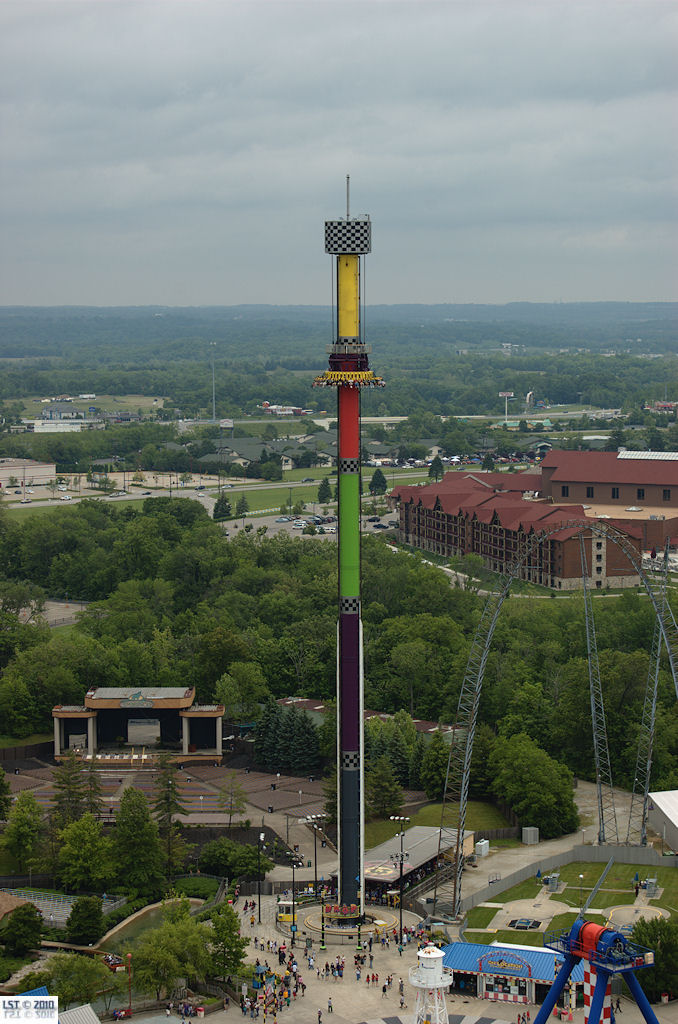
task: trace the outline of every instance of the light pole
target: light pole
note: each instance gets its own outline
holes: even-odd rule
[[[306,821],[312,826],[314,837],[314,893],[317,899],[318,891],[317,857],[317,833],[321,828],[319,821],[328,816],[324,813],[312,815],[306,816]]]
[[[322,892],[320,896],[321,902],[321,941],[320,950],[324,951],[326,949],[325,940],[325,914],[324,910],[325,900],[325,896]]]
[[[582,888],[583,882],[583,874],[579,874],[580,894],[580,913],[584,912],[583,911],[583,892]]]
[[[295,868],[296,866],[294,854],[292,856],[292,910],[291,933],[291,947],[295,948],[296,921],[295,906]]]
[[[390,859],[394,864],[399,863],[399,944],[402,945],[403,933],[403,865],[406,854],[403,849],[404,833],[402,827],[399,833],[400,841],[400,851],[390,855]],[[409,823],[410,818],[405,816],[390,816],[390,820],[400,823]]]
[[[261,853],[261,848],[265,838],[265,833],[261,832],[259,834],[257,849],[257,882],[258,904],[258,924],[261,924],[261,869],[260,865]]]
[[[132,954],[128,952],[127,956],[128,964],[128,1016],[132,1017],[131,1016],[132,1011],[131,998],[131,968]]]

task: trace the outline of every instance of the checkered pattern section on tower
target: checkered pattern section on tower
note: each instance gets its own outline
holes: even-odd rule
[[[339,461],[338,468],[340,473],[359,473],[360,469],[360,461],[356,458],[340,458]]]
[[[359,752],[343,752],[341,760],[341,769],[359,769],[360,765],[360,756]]]
[[[340,614],[360,614],[360,599],[356,597],[340,597],[340,609],[339,607]]]
[[[366,254],[371,252],[371,223],[369,218],[363,219],[353,218],[349,220],[325,221],[325,253],[340,255],[345,254],[351,255]]]
[[[596,971],[587,963],[585,967],[583,992],[584,996],[584,1024],[601,1024],[597,1021],[590,1021],[589,1016],[590,1009],[596,984]],[[608,981],[605,997],[603,1003],[601,1022],[607,1022],[611,1021],[612,1006],[611,999],[611,983]]]

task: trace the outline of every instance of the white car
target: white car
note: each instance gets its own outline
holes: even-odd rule
[[[304,521],[295,521],[292,525],[294,529],[302,529],[306,527],[307,523]]]
[[[67,494],[63,494],[65,495],[61,495],[60,500],[65,501],[69,501],[71,500],[71,496]]]

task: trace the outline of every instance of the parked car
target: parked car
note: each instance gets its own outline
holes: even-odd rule
[[[16,489],[14,491],[15,494],[21,494],[22,492],[20,488]]]
[[[391,527],[398,528],[400,524],[399,525],[399,521],[393,520],[389,520],[388,522],[388,526]]]
[[[306,477],[308,478],[303,478],[301,482],[304,483],[310,483],[314,482],[314,478],[310,478]]]
[[[290,518],[286,516],[280,516],[274,521],[277,523],[285,523],[290,521]]]
[[[295,521],[293,524],[293,528],[296,529],[301,529],[305,528],[307,524],[306,521]]]
[[[385,524],[379,522],[375,524],[374,523],[373,529],[377,529],[384,530],[388,529],[389,527]]]
[[[66,494],[62,495],[61,494],[60,500],[65,501],[69,501],[71,500],[71,496]]]
[[[378,515],[373,515],[368,517],[367,516],[367,521],[370,522],[379,522],[380,518]]]

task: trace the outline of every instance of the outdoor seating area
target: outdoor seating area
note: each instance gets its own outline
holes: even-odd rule
[[[48,893],[41,890],[29,888],[11,888],[1,887],[0,891],[31,903],[40,911],[46,924],[57,927],[64,927],[71,912],[72,906],[77,897],[58,893]],[[115,900],[104,895],[102,901],[104,915],[125,904],[125,899]]]

